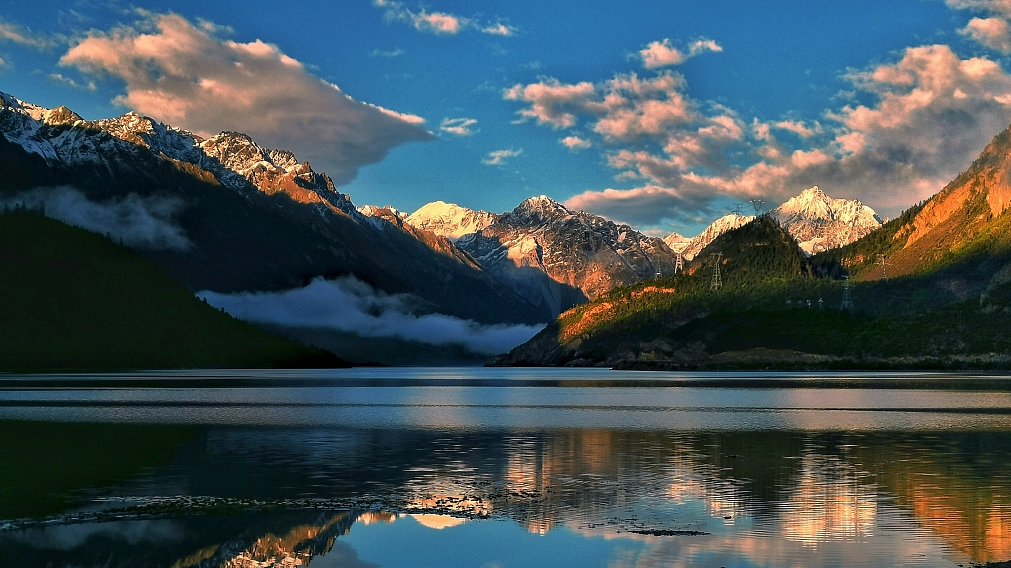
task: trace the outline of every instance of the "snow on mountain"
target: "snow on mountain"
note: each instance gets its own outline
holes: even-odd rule
[[[473,233],[484,228],[498,219],[498,215],[484,211],[477,211],[454,204],[441,201],[435,201],[425,205],[406,217],[405,221],[413,226],[433,232],[437,235],[446,237],[454,241],[467,234]]]
[[[668,274],[674,269],[675,255],[661,238],[646,236],[630,228],[582,211],[574,211],[545,196],[532,197],[476,232],[462,236],[456,245],[476,258],[485,269],[509,284],[522,296],[532,303],[550,310],[555,315],[589,298],[594,298],[617,286],[629,284],[655,276],[657,272]]]
[[[690,244],[690,238],[684,236],[676,232],[674,232],[662,238],[664,242],[669,247],[676,252],[681,252]]]
[[[677,242],[674,237],[685,239],[675,232],[664,239],[672,249],[678,250],[675,246],[680,247],[680,251],[687,260],[691,260],[703,249],[719,236],[731,230],[738,228],[755,219],[755,216],[742,216],[732,213],[718,219],[711,224],[700,234],[685,241]],[[669,244],[674,241],[674,245]]]
[[[780,225],[796,239],[803,250],[809,255],[848,244],[862,237],[881,225],[882,221],[873,209],[856,200],[835,199],[828,196],[815,185],[770,212]],[[730,230],[735,229],[753,220],[755,216],[743,216],[729,214],[718,219],[696,237],[686,238],[674,232],[663,239],[671,249],[683,253],[686,259],[692,259],[717,237]]]
[[[252,188],[268,195],[281,192],[300,203],[311,205],[322,215],[327,211],[347,215],[359,221],[363,218],[346,194],[338,192],[328,175],[313,171],[308,162],[299,163],[291,151],[263,149],[244,133],[223,132],[206,140],[190,132],[164,124],[131,111],[118,117],[87,122],[65,106],[51,110],[25,102],[5,93],[0,93],[0,128],[8,140],[46,159],[50,164],[61,163],[70,165],[101,164],[110,159],[127,160],[141,152],[151,152],[183,165],[194,166],[210,174],[221,184],[242,193]]]
[[[771,211],[771,215],[779,221],[780,225],[792,235],[808,255],[849,244],[881,226],[882,221],[875,211],[857,200],[834,199],[827,195],[815,185]]]

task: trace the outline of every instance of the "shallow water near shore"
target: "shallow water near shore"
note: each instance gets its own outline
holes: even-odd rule
[[[913,373],[630,373],[591,369],[375,368],[326,371],[199,371],[97,375],[0,375],[0,564],[26,566],[384,566],[636,566],[954,566],[1011,559],[1011,390],[1008,376]]]

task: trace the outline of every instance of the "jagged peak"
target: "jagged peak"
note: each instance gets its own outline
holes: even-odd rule
[[[73,124],[84,119],[81,116],[67,107],[62,105],[54,109],[47,111],[43,119],[46,124],[53,125],[60,125]]]
[[[526,199],[522,202],[513,210],[512,214],[527,215],[534,214],[547,217],[556,217],[570,215],[573,213],[562,204],[545,195],[541,195]]]
[[[35,120],[41,121],[50,110],[41,106],[21,100],[14,96],[4,92],[0,91],[0,107],[8,108],[29,116]]]

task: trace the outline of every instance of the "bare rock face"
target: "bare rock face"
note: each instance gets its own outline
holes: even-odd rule
[[[454,204],[441,201],[436,201],[425,205],[406,217],[406,222],[418,228],[427,230],[454,241],[465,235],[481,230],[498,219],[499,215],[483,211],[477,211]]]
[[[625,225],[620,225],[588,213],[571,210],[544,195],[526,200],[512,211],[504,214],[477,232],[463,236],[457,242],[458,246],[475,257],[484,268],[508,283],[532,304],[549,309],[554,316],[579,303],[596,297],[613,288],[671,272],[676,262],[674,253],[660,238],[647,237]]]
[[[855,241],[881,226],[882,221],[875,211],[857,200],[834,199],[828,196],[816,186],[805,190],[799,195],[782,204],[770,213],[796,239],[803,250],[809,255],[826,250],[840,247]]]

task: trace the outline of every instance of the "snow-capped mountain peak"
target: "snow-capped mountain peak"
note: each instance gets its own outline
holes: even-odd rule
[[[447,203],[440,200],[426,204],[405,218],[406,222],[414,227],[426,230],[454,241],[467,234],[473,233],[484,228],[496,220],[500,216],[484,211],[477,211],[451,203]]]
[[[770,212],[779,222],[781,226],[791,234],[808,254],[812,254],[845,245],[862,237],[882,224],[881,218],[869,207],[857,200],[836,199],[827,195],[817,186],[812,186]]]
[[[742,216],[735,213],[730,213],[718,219],[711,224],[700,234],[687,240],[687,244],[680,247],[680,251],[686,259],[691,260],[703,249],[719,236],[731,230],[738,228],[755,219],[755,216]],[[665,238],[665,242],[675,236],[681,237],[675,233]],[[677,251],[678,249],[668,243],[670,247]]]

